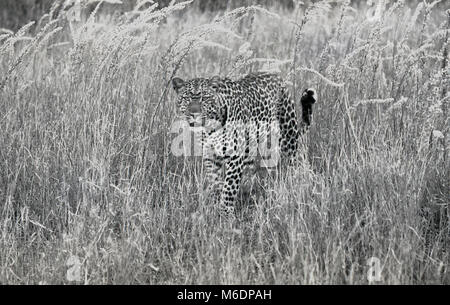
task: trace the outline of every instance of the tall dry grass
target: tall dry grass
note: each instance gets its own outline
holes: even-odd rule
[[[381,273],[378,283],[393,284],[450,283],[449,262],[448,62],[449,13],[444,4],[421,2],[411,7],[400,1],[353,8],[347,1],[320,1],[314,4],[297,5],[292,12],[277,8],[247,7],[221,13],[199,13],[188,0],[162,9],[147,4],[119,16],[99,15],[95,9],[90,15],[77,15],[58,0],[47,15],[14,33],[4,29],[0,32],[0,283],[30,283],[281,284],[368,283],[369,258],[379,258]],[[201,159],[176,157],[171,154],[172,124],[177,119],[170,78],[221,75],[237,78],[258,69],[277,70],[290,82],[297,100],[301,89],[315,86],[319,95],[312,126],[302,140],[302,162],[296,166],[251,178],[243,187],[244,198],[238,202],[238,218],[233,224],[222,222],[212,206],[198,200],[203,183]]]

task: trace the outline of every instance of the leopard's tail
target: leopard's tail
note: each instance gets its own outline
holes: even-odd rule
[[[283,88],[280,98],[278,106],[278,118],[280,130],[280,147],[282,156],[286,156],[289,157],[294,155],[297,150],[299,133],[297,121],[297,117],[295,109],[295,105],[291,97],[287,88]]]
[[[289,93],[287,88],[283,88],[278,105],[278,118],[280,126],[280,147],[282,155],[289,157],[292,157],[296,153],[298,146],[298,142],[300,135],[306,131],[311,124],[312,118],[312,106],[316,101],[316,91],[311,88],[304,90],[301,99],[302,114],[300,123],[297,119],[294,102]]]
[[[302,113],[301,131],[306,131],[309,127],[311,123],[312,117],[312,106],[316,101],[317,100],[316,95],[316,91],[312,88],[308,88],[310,89],[305,89],[301,97]]]

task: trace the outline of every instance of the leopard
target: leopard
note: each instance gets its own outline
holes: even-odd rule
[[[290,94],[286,83],[278,73],[260,72],[253,72],[237,80],[233,80],[226,77],[214,76],[210,78],[194,78],[186,81],[178,77],[172,78],[172,86],[177,95],[176,107],[182,119],[188,123],[190,127],[203,126],[201,139],[203,160],[208,188],[207,193],[215,194],[211,200],[218,202],[221,213],[234,218],[234,204],[237,198],[244,172],[246,167],[254,167],[264,148],[269,152],[269,158],[265,157],[275,165],[282,160],[294,159],[298,149],[300,135],[305,132],[311,124],[312,114],[312,106],[316,101],[316,91],[312,88],[305,89],[301,95],[301,122],[297,117],[296,105]]]

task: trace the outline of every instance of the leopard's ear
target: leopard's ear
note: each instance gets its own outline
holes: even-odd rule
[[[213,89],[217,89],[218,87],[218,85],[220,81],[220,77],[216,75],[217,76],[213,76],[210,80],[211,84],[211,86]]]
[[[185,82],[180,78],[175,77],[175,78],[172,79],[172,83],[174,90],[178,93],[180,88],[182,88]]]

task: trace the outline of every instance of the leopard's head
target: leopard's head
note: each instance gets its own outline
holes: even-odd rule
[[[173,78],[172,83],[173,87],[177,94],[177,109],[180,115],[192,126],[195,124],[205,125],[205,120],[220,120],[220,110],[218,104],[217,90],[220,79],[217,77],[210,78],[212,79],[196,78],[185,81],[180,78]]]

